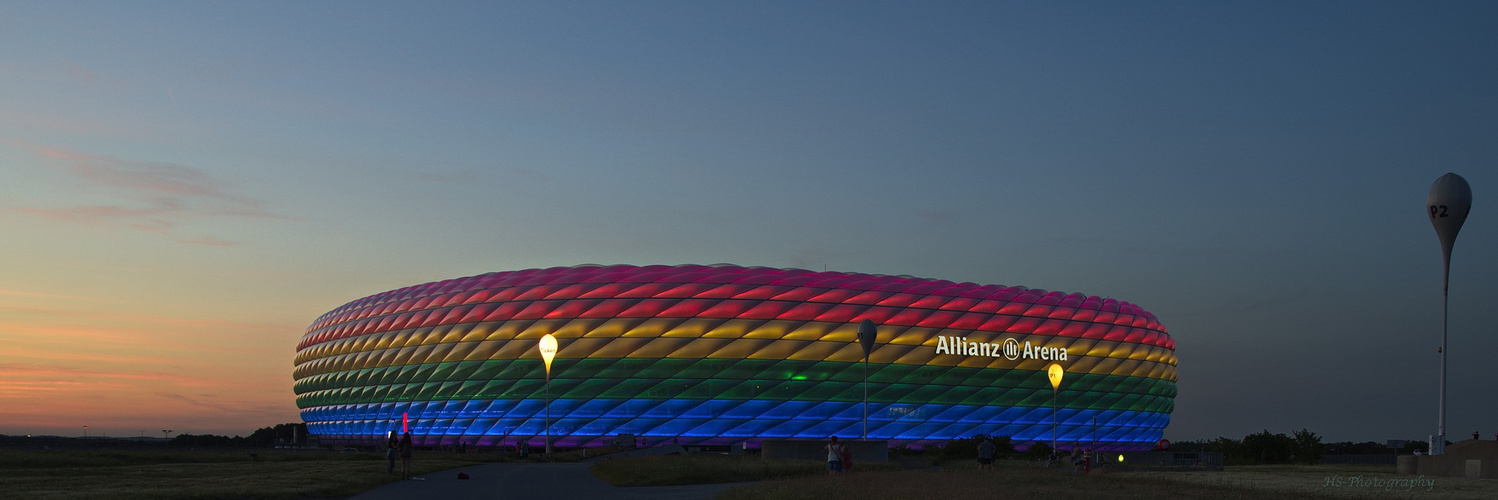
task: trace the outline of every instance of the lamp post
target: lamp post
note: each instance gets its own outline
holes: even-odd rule
[[[167,429],[163,429],[165,430],[162,430],[164,437],[164,439],[169,439],[169,434],[174,431]]]
[[[1064,369],[1057,363],[1052,363],[1047,368],[1047,375],[1050,382],[1053,387],[1053,398],[1052,402],[1053,414],[1053,440],[1052,447],[1053,453],[1055,453],[1057,442],[1057,430],[1059,422],[1058,410],[1056,402],[1059,387],[1064,375]]]
[[[89,426],[88,425],[84,425],[82,426],[83,430],[83,436],[86,440],[88,436],[88,435],[87,431]]]
[[[549,385],[551,363],[558,349],[557,341],[554,336],[550,334],[546,334],[540,340],[539,345],[539,349],[544,362],[545,370],[545,453],[550,461],[552,454],[552,445],[549,432],[549,406],[550,402]]]
[[[1469,184],[1459,174],[1447,173],[1436,180],[1431,187],[1427,200],[1427,213],[1440,240],[1443,257],[1443,316],[1441,346],[1438,352],[1440,359],[1438,425],[1438,433],[1430,451],[1435,455],[1444,454],[1446,411],[1446,384],[1447,334],[1448,324],[1450,254],[1456,237],[1470,211],[1471,205],[1471,190]]]
[[[860,324],[858,328],[858,338],[864,353],[864,384],[863,419],[863,440],[867,440],[868,436],[868,370],[869,360],[873,346],[877,339],[877,326],[870,320],[865,319]]]

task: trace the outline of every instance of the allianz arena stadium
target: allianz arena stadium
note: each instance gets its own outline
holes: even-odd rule
[[[877,324],[877,337],[867,364],[867,438],[916,447],[974,435],[1010,436],[1014,443],[1051,442],[1054,422],[1059,443],[1120,450],[1151,448],[1161,438],[1173,408],[1177,376],[1173,339],[1153,315],[1130,303],[1079,294],[908,277],[722,265],[628,266],[586,265],[485,274],[412,286],[357,299],[317,318],[297,345],[294,373],[296,400],[309,431],[328,443],[377,444],[388,431],[408,428],[420,446],[543,444],[546,435],[562,447],[606,445],[621,435],[702,445],[745,444],[755,448],[761,440],[859,438],[864,432],[865,362],[857,331],[864,319]],[[537,344],[550,333],[559,344],[548,378]],[[1046,369],[1054,362],[1066,372],[1054,392]]]

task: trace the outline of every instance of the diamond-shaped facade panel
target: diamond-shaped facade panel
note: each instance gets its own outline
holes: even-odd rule
[[[1015,443],[1056,440],[1111,449],[1146,449],[1163,436],[1176,394],[1175,342],[1153,315],[1127,302],[1077,294],[906,277],[785,269],[687,265],[683,266],[582,266],[493,273],[407,287],[355,300],[316,319],[298,344],[294,371],[296,400],[310,431],[331,442],[374,444],[405,422],[423,445],[508,445],[524,439],[540,446],[548,432],[560,446],[602,445],[623,433],[686,444],[729,444],[770,439],[816,439],[863,436],[865,363],[856,328],[865,319],[877,324],[878,338],[867,363],[868,437],[898,444],[924,444],[980,434],[1011,436]],[[537,341],[549,333],[560,341],[548,384]],[[1053,390],[1044,370],[1056,362],[1067,371],[1058,390]]]

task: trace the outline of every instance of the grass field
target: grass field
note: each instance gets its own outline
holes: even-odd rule
[[[1393,466],[1328,465],[1312,466],[1240,466],[1218,472],[1100,471],[1087,475],[1060,470],[1035,470],[1018,460],[1001,461],[997,471],[979,471],[974,461],[947,461],[940,468],[904,469],[894,464],[860,463],[858,471],[841,477],[827,477],[824,463],[813,460],[764,461],[755,456],[702,455],[621,458],[594,463],[591,473],[615,485],[646,486],[711,483],[756,482],[727,490],[719,500],[844,499],[1053,498],[1104,499],[1209,498],[1216,500],[1300,498],[1347,499],[1417,499],[1446,500],[1498,498],[1498,481],[1394,475]],[[154,450],[0,450],[0,498],[75,499],[179,499],[252,498],[333,499],[351,496],[397,479],[385,473],[383,453],[335,453],[323,451],[217,450],[158,449]],[[416,453],[415,472],[424,473],[503,459],[492,453],[462,455],[434,451]],[[581,451],[558,456],[563,462],[582,458]]]
[[[1223,472],[1133,472],[1120,475],[1146,480],[1168,481],[1172,483],[1217,486],[1294,496],[1314,495],[1318,497],[1343,499],[1350,498],[1409,498],[1439,500],[1480,499],[1498,499],[1498,481],[1478,479],[1397,475],[1393,465],[1265,465],[1228,467]]]
[[[0,497],[35,499],[92,499],[287,498],[338,498],[356,494],[399,478],[385,473],[386,463],[383,453],[335,453],[324,451],[224,450],[26,450],[0,449]],[[438,452],[417,453],[412,467],[417,474],[470,465],[492,457]]]
[[[866,499],[1037,498],[1106,499],[1209,498],[1213,500],[1307,498],[1342,499],[1420,499],[1443,500],[1498,498],[1498,485],[1492,481],[1451,478],[1421,478],[1395,475],[1393,466],[1280,466],[1232,467],[1220,472],[1111,472],[1104,470],[1087,475],[1061,470],[1033,470],[1015,461],[1008,461],[995,471],[979,471],[973,462],[947,462],[939,469],[904,470],[889,472],[862,472],[843,477],[808,476],[735,487],[720,495],[717,500]]]
[[[626,458],[596,462],[589,469],[596,476],[616,486],[656,486],[745,482],[822,475],[827,475],[827,463],[816,460],[763,460],[756,454],[738,456],[712,454],[674,455]],[[860,470],[894,472],[902,468],[891,463],[857,463]]]

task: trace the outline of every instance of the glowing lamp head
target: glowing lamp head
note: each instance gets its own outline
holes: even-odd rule
[[[539,349],[545,365],[545,369],[548,375],[548,377],[552,362],[558,349],[557,341],[554,336],[550,334],[546,334],[540,340],[539,345]]]
[[[1053,387],[1053,390],[1058,390],[1060,385],[1064,375],[1064,370],[1058,363],[1052,363],[1047,368],[1047,374],[1050,382]]]
[[[1124,461],[1124,455],[1120,454],[1117,458],[1118,462],[1123,463]]]

